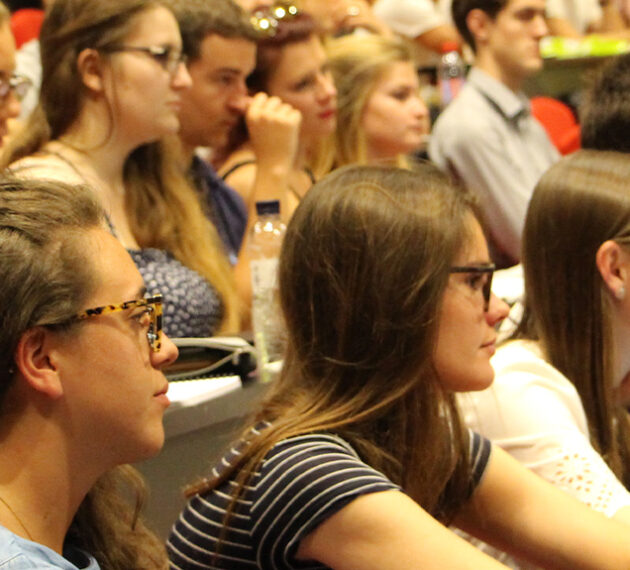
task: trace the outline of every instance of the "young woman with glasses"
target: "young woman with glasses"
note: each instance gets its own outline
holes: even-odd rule
[[[105,209],[112,232],[130,252],[150,289],[159,288],[165,293],[164,328],[173,336],[209,336],[220,330],[239,330],[239,318],[231,267],[214,227],[204,214],[196,192],[189,186],[174,150],[166,138],[178,132],[180,95],[191,83],[184,61],[178,25],[171,11],[159,0],[57,0],[47,14],[40,35],[43,75],[39,106],[4,159],[17,176],[33,178],[53,178],[85,184],[92,188]]]
[[[250,425],[206,479],[193,489],[191,500],[174,527],[167,545],[173,569],[205,568],[472,569],[503,567],[442,525],[451,522],[543,566],[558,568],[621,568],[630,565],[627,528],[600,515],[535,476],[487,440],[462,427],[453,392],[487,388],[494,376],[490,361],[496,341],[495,326],[506,316],[507,306],[489,292],[492,271],[487,246],[468,195],[453,188],[435,168],[424,164],[417,173],[392,168],[345,167],[318,182],[301,202],[289,224],[280,260],[280,300],[288,332],[288,347],[283,369]]]
[[[630,399],[630,312],[626,290],[630,287],[630,201],[627,188],[630,166],[626,153],[583,150],[566,157],[544,174],[534,192],[526,217],[522,257],[525,281],[525,305],[523,318],[513,338],[499,348],[493,362],[496,372],[495,383],[486,391],[462,395],[460,401],[468,424],[492,440],[540,476],[606,515],[630,524],[630,429],[626,407]]]
[[[145,490],[139,474],[127,464],[151,457],[161,449],[164,440],[163,413],[168,405],[167,382],[161,369],[176,359],[178,350],[161,330],[161,297],[147,297],[143,280],[128,253],[107,228],[102,210],[88,188],[54,181],[4,180],[0,182],[0,431],[0,566],[18,570],[29,568],[110,570],[166,568],[166,555],[160,542],[138,517]]]

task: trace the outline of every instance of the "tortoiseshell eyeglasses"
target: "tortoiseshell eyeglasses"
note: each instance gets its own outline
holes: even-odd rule
[[[147,331],[146,335],[150,347],[153,352],[158,352],[161,348],[161,337],[163,308],[162,310],[163,297],[160,293],[152,296],[141,299],[127,301],[116,305],[107,305],[88,309],[76,315],[75,318],[79,320],[84,320],[96,316],[122,311],[135,308],[144,307],[145,309],[136,316],[137,320],[143,325],[147,327]]]

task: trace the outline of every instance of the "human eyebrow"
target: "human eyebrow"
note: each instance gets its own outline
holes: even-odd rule
[[[546,14],[544,10],[535,9],[535,8],[526,7],[520,10],[515,13],[515,17],[520,20],[525,21],[530,21],[534,19],[539,16],[544,18]]]
[[[224,68],[219,68],[212,71],[213,75],[230,75],[237,76],[241,74],[242,73],[240,69],[235,68],[223,67]]]

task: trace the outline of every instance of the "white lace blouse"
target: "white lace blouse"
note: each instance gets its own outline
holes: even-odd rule
[[[467,425],[497,444],[530,469],[556,486],[568,492],[582,502],[610,517],[621,508],[630,505],[630,494],[616,477],[590,443],[586,417],[580,398],[573,384],[556,369],[544,360],[536,343],[529,341],[511,341],[498,349],[492,361],[496,374],[494,384],[484,391],[467,393],[459,395],[459,403]]]

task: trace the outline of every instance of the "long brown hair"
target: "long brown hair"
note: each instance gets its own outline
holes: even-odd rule
[[[174,143],[167,140],[138,147],[127,159],[124,174],[127,213],[132,231],[140,247],[155,247],[167,250],[185,265],[201,274],[219,293],[224,305],[222,330],[235,332],[240,328],[237,294],[230,265],[215,228],[205,217],[196,192],[187,180]],[[47,142],[62,137],[79,117],[86,92],[77,65],[78,53],[87,48],[105,51],[107,47],[122,43],[133,27],[137,15],[156,6],[169,6],[159,0],[56,0],[45,18],[40,35],[42,58],[42,84],[39,103],[22,131],[16,135],[4,154],[2,163],[3,167],[42,148]]]
[[[523,236],[523,261],[525,280],[525,313],[516,337],[540,340],[546,358],[575,385],[585,410],[592,444],[604,458],[617,477],[630,489],[630,432],[626,410],[613,399],[614,364],[615,360],[610,297],[595,262],[597,250],[604,241],[613,240],[630,249],[630,195],[627,188],[630,175],[630,162],[626,153],[581,150],[563,159],[544,174],[536,188],[529,206]]]
[[[426,163],[415,173],[393,168],[349,167],[338,170],[314,185],[300,204],[287,228],[280,261],[280,299],[287,330],[288,346],[282,373],[252,422],[268,421],[272,425],[250,441],[239,462],[217,478],[194,487],[191,492],[207,492],[239,470],[238,480],[242,486],[272,446],[284,439],[304,433],[328,431],[347,439],[364,461],[403,487],[410,496],[440,520],[449,520],[471,490],[466,438],[451,394],[444,389],[433,364],[439,312],[450,266],[470,235],[470,199],[466,194],[452,188],[442,174]]]
[[[3,397],[15,379],[14,356],[17,343],[25,331],[41,324],[67,323],[82,307],[97,286],[90,272],[91,262],[86,257],[83,247],[89,230],[104,226],[104,214],[88,188],[49,181],[1,179],[0,185],[0,323],[0,410],[4,404]],[[103,570],[154,569],[166,569],[166,554],[158,538],[147,529],[139,515],[146,493],[142,477],[131,466],[120,466],[102,475],[81,504],[69,531],[69,536],[94,556]]]

